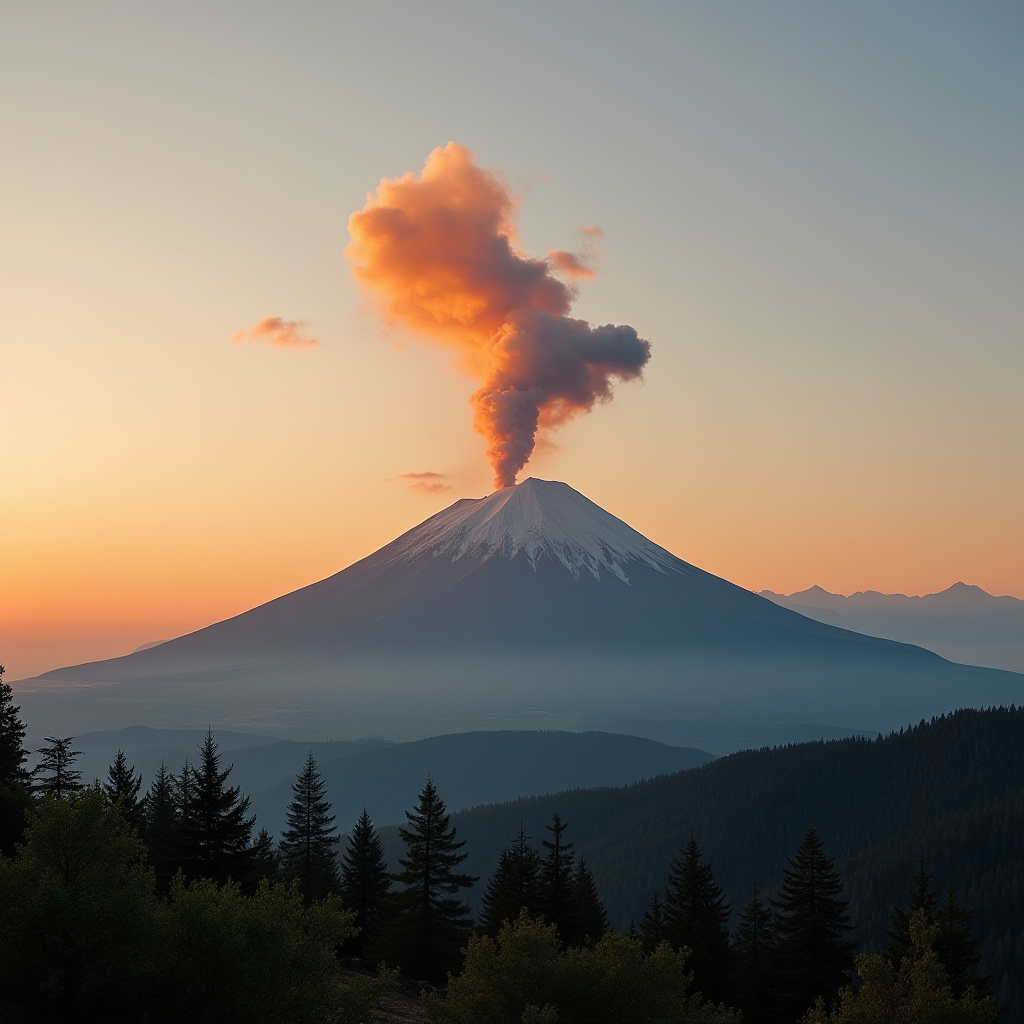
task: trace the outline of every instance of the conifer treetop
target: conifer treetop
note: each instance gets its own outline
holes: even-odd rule
[[[31,775],[24,766],[29,756],[24,744],[26,728],[20,717],[20,707],[13,705],[14,696],[11,686],[3,681],[4,666],[0,664],[0,785],[13,785],[23,789],[30,786]]]
[[[70,736],[62,738],[49,736],[45,738],[46,746],[37,750],[42,757],[32,773],[33,778],[41,777],[41,781],[34,782],[34,788],[40,795],[53,797],[58,800],[83,790],[82,773],[73,767],[76,757],[83,752],[71,749],[74,737]]]

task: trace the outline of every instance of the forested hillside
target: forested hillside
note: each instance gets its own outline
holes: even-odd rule
[[[406,743],[391,743],[381,740],[308,743],[279,741],[239,734],[217,734],[226,764],[234,765],[232,779],[251,799],[251,808],[261,826],[276,836],[285,825],[285,811],[296,771],[310,751],[314,755],[330,791],[335,814],[344,829],[352,825],[365,807],[376,822],[400,822],[412,796],[430,773],[453,810],[576,787],[617,786],[699,765],[711,760],[711,755],[697,749],[673,746],[640,737],[597,732],[565,732],[549,730],[508,730],[443,735]],[[134,729],[76,736],[75,746],[83,752],[77,764],[86,780],[103,777],[120,749],[149,785],[163,762],[172,772],[201,745],[206,732]]]
[[[814,824],[846,883],[856,938],[864,948],[882,947],[891,905],[905,905],[912,874],[921,856],[940,888],[950,880],[971,908],[993,994],[1021,1021],[1024,953],[1024,708],[988,711],[960,711],[876,740],[857,738],[741,752],[691,770],[618,789],[579,790],[473,809],[452,817],[471,854],[465,869],[485,876],[522,821],[528,833],[539,836],[553,811],[561,814],[606,899],[613,927],[624,928],[642,915],[653,893],[665,886],[667,867],[693,832],[734,908],[741,906],[754,882],[771,893],[807,825]]]

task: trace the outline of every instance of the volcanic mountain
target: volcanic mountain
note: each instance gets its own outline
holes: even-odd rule
[[[855,633],[807,618],[693,566],[655,544],[564,483],[531,479],[480,499],[461,499],[374,553],[331,577],[186,636],[116,659],[58,670],[36,680],[35,691],[86,687],[112,710],[120,700],[162,707],[161,722],[175,700],[189,715],[281,728],[340,719],[382,732],[426,734],[425,713],[437,725],[515,724],[516,716],[550,716],[559,725],[646,723],[648,735],[663,721],[762,719],[767,706],[776,722],[831,722],[838,728],[880,727],[892,718],[893,696],[915,716],[956,705],[1024,697],[1024,676],[954,665],[921,648]]]

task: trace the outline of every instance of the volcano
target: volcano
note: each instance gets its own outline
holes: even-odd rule
[[[549,720],[558,725],[635,723],[635,730],[664,737],[664,722],[830,722],[836,729],[877,728],[963,705],[1018,702],[1024,694],[1024,676],[952,664],[920,647],[859,634],[810,619],[692,565],[654,543],[564,483],[531,479],[479,499],[462,499],[342,572],[227,620],[126,657],[57,670],[31,682],[34,695],[123,711],[183,724],[214,720],[284,729],[328,724],[407,736],[443,728]]]

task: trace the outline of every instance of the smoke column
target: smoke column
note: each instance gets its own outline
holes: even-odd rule
[[[552,428],[612,397],[613,383],[639,378],[650,356],[650,346],[631,326],[598,326],[568,316],[576,290],[553,274],[554,269],[574,278],[594,275],[587,259],[557,249],[544,261],[518,252],[513,218],[518,204],[499,175],[475,166],[471,151],[452,142],[431,152],[420,176],[410,172],[395,180],[383,179],[362,210],[352,214],[347,224],[352,240],[346,251],[358,282],[379,300],[385,321],[402,325],[458,351],[463,369],[483,383],[472,397],[475,427],[485,438],[497,488],[511,486],[533,452],[538,429]]]

